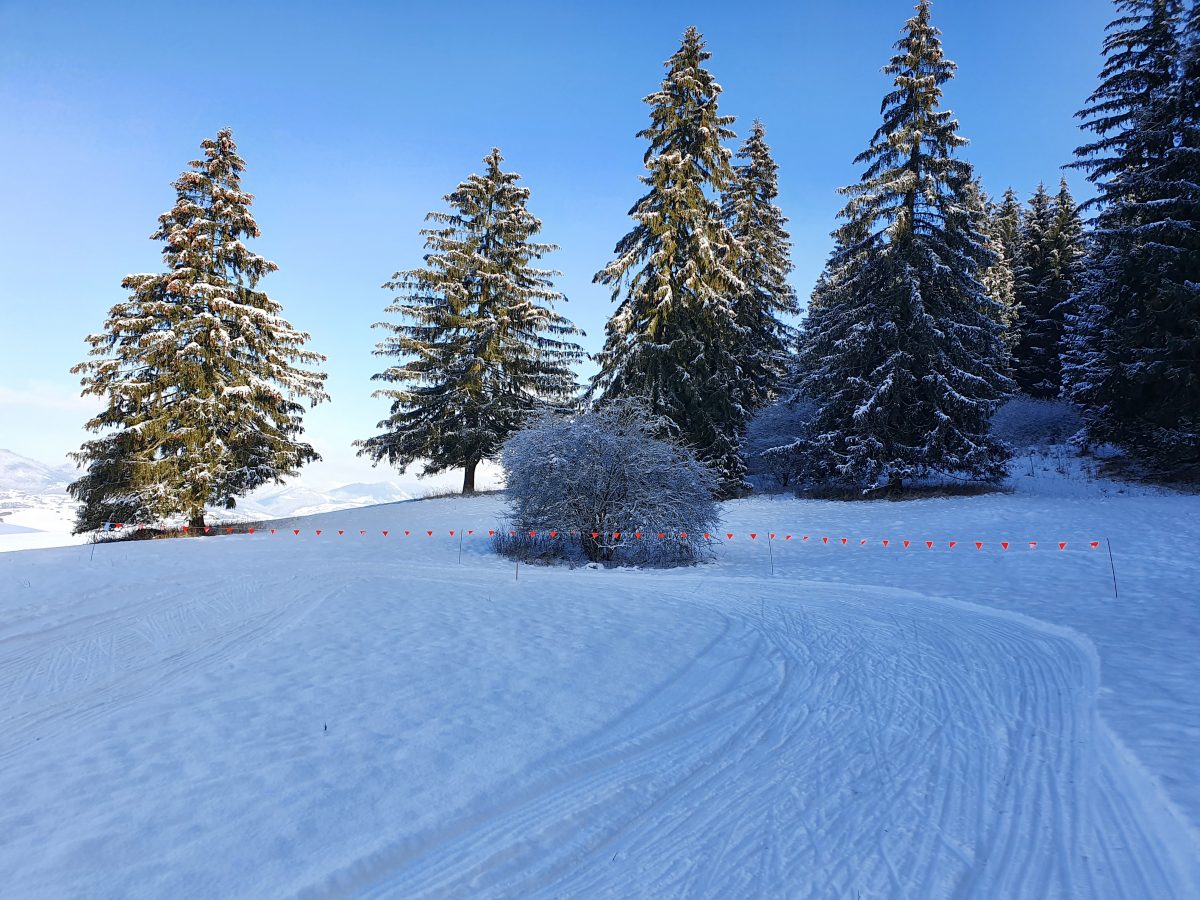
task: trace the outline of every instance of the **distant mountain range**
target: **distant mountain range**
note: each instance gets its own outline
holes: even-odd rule
[[[17,454],[5,449],[0,449],[0,490],[22,491],[32,493],[53,492],[62,492],[68,484],[78,477],[77,471],[72,467],[65,465],[55,467]]]
[[[70,531],[76,503],[66,493],[66,486],[79,477],[80,471],[68,465],[54,466],[0,448],[0,534],[34,531]],[[211,515],[212,520],[258,520],[300,516],[411,499],[411,495],[395,484],[388,482],[350,484],[327,490],[317,490],[300,484],[270,485],[239,501],[235,510],[214,510]]]

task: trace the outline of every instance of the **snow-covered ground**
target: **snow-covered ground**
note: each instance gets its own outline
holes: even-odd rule
[[[899,503],[830,503],[764,498],[729,503],[714,564],[670,571],[519,568],[490,554],[485,535],[502,510],[500,497],[408,502],[319,515],[252,535],[0,554],[0,894],[7,896],[641,896],[1200,897],[1200,794],[1194,761],[1200,754],[1200,603],[1200,499],[1063,478],[1040,468],[1012,494]],[[1114,598],[1106,542],[1111,537],[1119,596]]]

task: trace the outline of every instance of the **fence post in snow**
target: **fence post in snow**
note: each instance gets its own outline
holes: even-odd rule
[[[1115,565],[1113,561],[1113,557],[1110,538],[1106,537],[1106,541],[1110,563],[1110,568],[1112,573],[1112,577],[1114,593],[1114,600],[1118,599],[1118,595],[1117,582],[1115,572]]]

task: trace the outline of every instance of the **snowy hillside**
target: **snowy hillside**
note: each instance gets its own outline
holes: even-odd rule
[[[1036,468],[1015,494],[896,503],[830,503],[764,498],[728,503],[713,564],[671,571],[524,568],[492,555],[481,531],[494,527],[502,507],[498,497],[399,503],[301,518],[256,535],[103,545],[0,555],[0,761],[0,864],[7,896],[208,896],[642,896],[1197,897],[1200,705],[1196,704],[1200,499],[1094,484],[1042,491],[1065,480]],[[1115,598],[1107,550],[1088,543],[1111,538],[1119,592]]]
[[[77,504],[66,492],[65,487],[79,476],[79,471],[69,466],[56,467],[6,450],[0,450],[0,552],[82,544],[88,537],[72,535]],[[319,513],[409,499],[411,494],[391,482],[351,484],[326,490],[318,490],[299,484],[269,485],[242,499],[235,510],[213,510],[214,520],[242,522]]]
[[[31,493],[39,493],[63,488],[77,477],[74,468],[65,465],[55,467],[17,454],[9,450],[0,448],[0,490],[21,491]]]

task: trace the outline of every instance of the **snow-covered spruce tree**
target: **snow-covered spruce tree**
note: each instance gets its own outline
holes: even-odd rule
[[[1062,334],[1062,323],[1059,302],[1052,294],[1052,284],[1056,277],[1055,233],[1056,213],[1053,202],[1043,183],[1039,183],[1022,221],[1020,249],[1016,262],[1016,295],[1019,308],[1018,330],[1019,338],[1014,352],[1013,367],[1014,377],[1020,390],[1028,396],[1041,399],[1058,397],[1061,381],[1059,346]]]
[[[742,348],[739,352],[742,368],[743,406],[748,410],[759,408],[778,395],[790,371],[796,338],[796,329],[780,317],[795,317],[800,311],[798,299],[787,279],[792,269],[790,236],[785,228],[787,220],[775,202],[778,195],[777,165],[765,140],[765,127],[757,120],[737,156],[747,162],[734,166],[732,179],[722,197],[722,214],[740,248],[734,267],[743,287],[735,297],[735,317]]]
[[[373,378],[399,386],[374,393],[392,400],[391,415],[377,425],[384,433],[356,443],[360,454],[404,468],[421,459],[426,475],[454,468],[464,468],[463,493],[474,491],[477,464],[496,455],[505,439],[534,411],[547,406],[561,410],[570,407],[578,390],[571,366],[584,357],[580,347],[565,338],[582,333],[552,307],[566,298],[552,287],[556,271],[537,268],[531,264],[558,247],[534,241],[542,224],[527,208],[530,190],[518,185],[519,174],[501,171],[501,152],[495,148],[485,159],[485,173],[471,175],[445,198],[452,212],[430,212],[426,218],[440,226],[421,230],[427,252],[424,267],[396,273],[384,288],[401,292],[385,312],[403,314],[405,323],[380,322],[375,327],[387,329],[390,337],[379,343],[375,354],[401,360]]]
[[[174,182],[178,200],[151,237],[164,242],[164,273],[129,275],[121,283],[131,296],[112,308],[103,333],[87,337],[93,358],[71,369],[83,376],[84,393],[105,397],[106,409],[87,423],[88,430],[109,432],[72,455],[88,472],[68,488],[82,504],[75,530],[91,530],[105,521],[186,515],[191,527],[203,527],[205,506],[235,507],[237,498],[268,482],[279,482],[319,456],[309,444],[301,442],[303,399],[316,404],[328,398],[323,389],[325,374],[304,367],[324,361],[323,356],[303,348],[310,338],[280,317],[281,305],[256,288],[263,277],[278,266],[248,250],[243,240],[260,236],[249,208],[253,198],[240,187],[244,165],[228,128],[201,144],[205,154]]]
[[[651,124],[638,135],[650,141],[644,159],[648,173],[641,178],[650,189],[629,211],[637,225],[616,245],[616,256],[594,279],[611,287],[619,307],[607,323],[605,346],[598,356],[599,370],[589,389],[589,397],[601,404],[623,397],[643,397],[653,414],[671,423],[671,434],[685,441],[720,473],[724,495],[744,491],[744,465],[738,450],[748,413],[742,399],[741,336],[736,322],[735,299],[744,289],[737,272],[738,245],[722,217],[715,195],[728,187],[732,176],[729,151],[721,142],[734,134],[727,128],[733,117],[719,115],[717,101],[721,88],[702,64],[710,57],[696,28],[688,28],[680,48],[666,63],[667,73],[660,89],[643,100],[651,106]]]
[[[819,474],[865,486],[900,486],[904,480],[938,470],[994,480],[1005,472],[1006,449],[989,437],[988,422],[999,400],[1012,388],[1002,370],[1005,359],[1000,312],[980,281],[980,272],[992,263],[970,195],[973,170],[953,153],[964,142],[949,111],[938,110],[942,85],[953,76],[955,65],[943,56],[938,30],[931,25],[929,0],[921,0],[884,72],[894,77],[894,89],[882,102],[883,123],[857,161],[867,166],[860,182],[842,190],[850,199],[840,215],[845,222],[835,233],[835,249],[814,298],[802,337],[799,394],[821,404],[813,428],[811,464]]]
[[[1016,302],[1013,257],[1008,254],[1013,243],[1009,238],[1007,215],[1002,206],[992,203],[977,179],[967,189],[968,204],[980,225],[982,235],[991,260],[980,274],[980,281],[989,297],[994,301],[1004,336],[1005,347],[1010,357],[1016,342],[1016,324],[1018,313]]]
[[[1104,44],[1105,61],[1099,86],[1079,115],[1098,139],[1078,149],[1076,166],[1084,168],[1098,190],[1083,285],[1070,303],[1065,357],[1067,393],[1083,406],[1089,439],[1119,444],[1165,475],[1200,463],[1200,261],[1197,140],[1197,10],[1184,17],[1179,0],[1118,0],[1118,17],[1110,26]]]
[[[658,422],[639,398],[621,398],[594,410],[573,416],[542,415],[506,440],[501,454],[514,534],[511,538],[502,530],[497,545],[500,550],[522,556],[543,555],[571,558],[580,554],[592,561],[639,563],[670,563],[694,560],[706,545],[705,536],[718,522],[718,508],[713,499],[718,478],[682,443],[661,437],[664,423]]]

